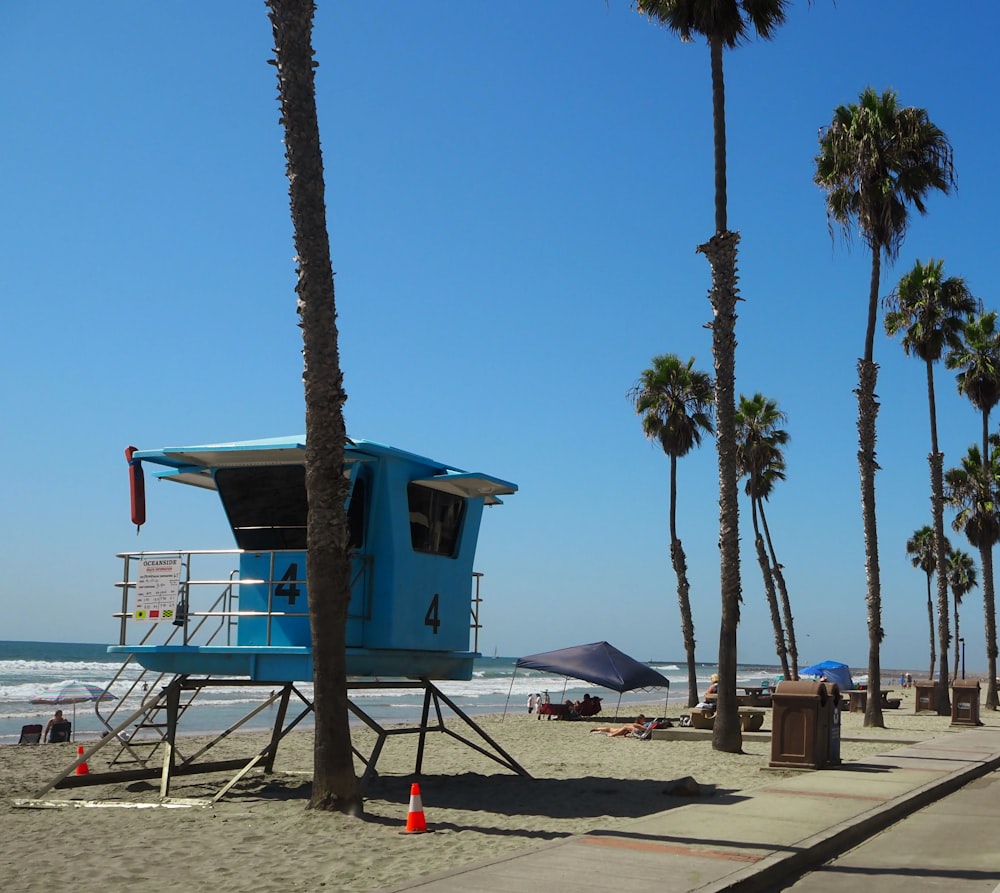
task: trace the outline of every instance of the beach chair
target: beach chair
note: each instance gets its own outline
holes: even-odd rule
[[[641,740],[651,740],[653,730],[660,728],[667,728],[671,727],[671,723],[669,719],[663,718],[647,722],[642,730],[638,730],[627,733],[625,737]]]
[[[43,728],[41,724],[29,724],[22,726],[20,737],[18,744],[39,744],[40,742]]]
[[[72,723],[68,721],[58,723],[54,723],[49,730],[48,743],[58,743],[69,742],[71,738]]]

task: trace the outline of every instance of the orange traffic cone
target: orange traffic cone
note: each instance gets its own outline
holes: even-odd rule
[[[414,782],[411,786],[411,790],[406,828],[406,833],[414,833],[427,832],[427,828],[423,810],[420,792],[418,783]]]
[[[84,761],[77,766],[75,771],[77,775],[89,774],[89,769],[88,764]],[[84,747],[81,745],[77,748],[78,757],[83,755],[84,751]]]

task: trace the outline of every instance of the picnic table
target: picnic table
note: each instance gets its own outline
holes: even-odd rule
[[[848,712],[860,712],[866,710],[868,692],[867,689],[858,689],[854,690],[842,690],[841,695],[849,697]],[[898,709],[901,703],[901,698],[888,698],[894,689],[883,689],[880,694],[881,704],[884,709]]]
[[[745,701],[745,706],[760,707],[771,707],[772,688],[765,686],[742,686],[741,689],[744,693],[740,701]]]

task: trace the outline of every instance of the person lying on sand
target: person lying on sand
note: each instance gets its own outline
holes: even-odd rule
[[[610,737],[623,737],[632,732],[644,731],[646,726],[647,719],[641,713],[637,718],[635,722],[619,727],[603,727],[591,729],[592,733],[596,732],[606,734]]]

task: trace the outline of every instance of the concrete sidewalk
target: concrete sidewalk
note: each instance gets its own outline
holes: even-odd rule
[[[835,856],[913,812],[1000,766],[1000,727],[981,727],[951,732],[865,760],[818,771],[804,771],[741,794],[700,801],[639,819],[613,832],[597,831],[522,853],[436,875],[391,888],[395,891],[416,890],[428,893],[522,893],[534,889],[608,892],[609,887],[649,883],[660,893],[774,890],[786,879]],[[946,836],[937,841],[944,851],[949,847]]]

